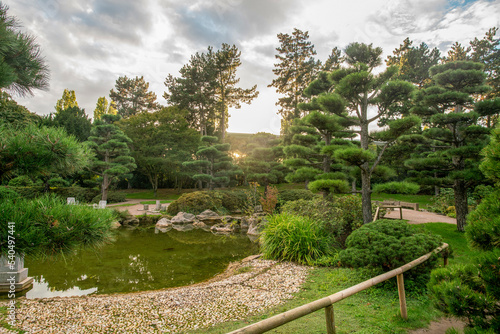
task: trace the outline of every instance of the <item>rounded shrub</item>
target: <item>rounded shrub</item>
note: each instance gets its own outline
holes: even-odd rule
[[[283,190],[279,191],[278,196],[278,201],[277,208],[281,208],[285,203],[298,200],[310,200],[315,197],[315,193],[314,195],[310,190],[304,189],[290,189],[288,190]]]
[[[223,190],[214,192],[220,197],[222,206],[229,212],[233,212],[239,210],[243,211],[248,204],[248,198],[247,194],[243,191],[235,190]]]
[[[405,182],[391,182],[380,184],[375,185],[373,188],[373,192],[377,193],[400,194],[416,194],[420,191],[420,187],[417,183]]]
[[[403,220],[386,220],[382,219],[365,225],[355,231],[347,238],[346,243],[347,248],[339,253],[339,261],[344,266],[356,268],[366,267],[374,269],[379,272],[386,272],[397,268],[425,254],[430,252],[442,244],[440,236],[418,232]],[[432,268],[436,267],[438,255],[434,255],[429,260],[407,272],[405,276],[416,278],[419,277],[426,279]]]
[[[222,200],[221,196],[216,196],[210,192],[206,191],[194,191],[196,192],[186,193],[182,195],[175,201],[171,203],[167,208],[167,213],[171,215],[175,215],[179,212],[186,212],[194,214],[198,214],[208,209],[214,211],[218,212],[222,206]]]
[[[14,178],[9,181],[8,185],[12,187],[29,187],[33,186],[33,182],[27,175],[23,175]]]
[[[311,265],[317,260],[330,253],[330,237],[322,227],[313,220],[307,217],[292,215],[285,213],[271,216],[265,226],[261,236],[261,250],[266,258],[271,259],[290,261],[296,262],[302,264]]]
[[[492,250],[495,248],[500,248],[500,200],[499,202],[500,191],[497,191],[484,198],[478,207],[468,215],[467,222],[465,229],[467,238],[471,246],[477,249],[485,251]]]

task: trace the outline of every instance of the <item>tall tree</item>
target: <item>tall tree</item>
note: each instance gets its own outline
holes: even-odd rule
[[[257,85],[249,89],[244,89],[236,86],[240,80],[236,76],[236,72],[241,63],[240,57],[241,53],[235,45],[230,46],[229,44],[223,43],[221,48],[213,54],[217,81],[216,89],[217,105],[217,112],[219,119],[219,130],[222,143],[225,139],[229,113],[229,108],[241,109],[241,102],[249,104],[252,100],[258,96]],[[212,53],[211,48],[209,48],[208,52],[209,56]]]
[[[63,93],[62,98],[58,100],[55,107],[56,113],[66,109],[74,107],[78,107],[78,103],[76,99],[76,95],[74,90],[72,90],[64,89]]]
[[[145,81],[143,76],[133,78],[129,78],[126,76],[122,76],[117,79],[115,85],[116,90],[112,89],[110,92],[110,98],[116,106],[119,115],[125,118],[142,112],[151,112],[156,110],[160,107],[156,101],[156,95],[154,92],[148,91],[150,84]]]
[[[163,96],[169,104],[189,111],[187,119],[191,126],[199,131],[201,135],[214,135],[216,121],[215,116],[217,98],[215,94],[215,90],[217,85],[217,73],[215,70],[215,64],[211,47],[208,53],[197,53],[191,57],[190,61],[180,69],[180,77],[174,77],[170,74],[165,81],[165,85],[168,90]]]
[[[483,110],[482,115],[474,111],[474,103],[473,94],[482,94],[489,90],[484,84],[486,75],[483,71],[483,64],[466,61],[456,61],[435,66],[430,69],[430,74],[434,84],[418,93],[417,98],[418,105],[412,111],[421,116],[427,128],[423,131],[424,136],[431,140],[432,150],[419,159],[412,159],[406,162],[407,166],[417,170],[428,171],[427,176],[419,178],[421,182],[428,182],[442,187],[453,188],[455,199],[455,206],[458,231],[464,231],[468,211],[467,196],[467,189],[474,185],[480,175],[478,170],[479,154],[487,138],[488,129],[477,124],[478,118],[496,110]],[[440,174],[433,174],[434,170]],[[443,170],[447,173],[442,175]]]
[[[447,56],[445,59],[446,62],[448,62],[470,60],[470,57],[468,53],[471,51],[471,48],[462,46],[460,43],[456,42],[451,46],[451,48],[448,52]]]
[[[314,46],[309,40],[309,34],[300,30],[295,28],[291,35],[280,33],[277,35],[281,46],[275,49],[279,52],[275,57],[279,60],[272,72],[277,76],[268,87],[275,87],[277,92],[286,96],[280,98],[276,104],[280,109],[278,113],[282,115],[282,134],[286,133],[286,129],[291,125],[293,119],[300,118],[302,114],[299,108],[300,103],[305,102],[305,98],[302,93],[312,80],[321,63],[313,58],[316,53]]]
[[[99,97],[96,104],[96,108],[94,110],[94,120],[98,120],[99,119],[105,114],[109,114],[116,115],[117,111],[112,100],[110,103],[105,97]]]
[[[421,43],[418,47],[412,46],[413,42],[407,37],[400,46],[393,51],[393,56],[388,56],[386,62],[387,66],[397,66],[399,70],[399,79],[411,82],[421,88],[426,84],[430,83],[429,71],[430,67],[437,65],[441,57],[440,52],[437,48],[430,50],[425,43]]]
[[[495,37],[499,29],[495,27],[488,30],[482,39],[475,38],[474,40],[470,42],[471,48],[471,61],[479,62],[485,65],[484,70],[487,75],[486,82],[492,89],[486,94],[485,98],[490,99],[500,97],[500,39]]]
[[[15,92],[22,96],[33,94],[33,89],[40,89],[44,90],[48,88],[49,70],[41,53],[40,46],[35,41],[34,37],[20,31],[20,25],[14,16],[7,16],[8,7],[0,2],[0,90],[5,88]]]
[[[95,157],[91,166],[91,170],[102,178],[101,186],[102,200],[107,200],[108,191],[111,183],[117,180],[121,177],[123,178],[129,176],[132,171],[136,168],[134,158],[130,156],[130,150],[128,146],[131,142],[130,138],[126,136],[120,128],[114,123],[121,118],[119,115],[113,115],[105,114],[98,120],[94,122],[89,139],[88,143],[95,153]]]
[[[71,106],[73,107],[68,107],[59,111],[53,115],[51,114],[45,124],[52,126],[61,127],[65,129],[68,134],[73,135],[80,141],[82,142],[87,140],[90,134],[91,126],[91,121],[84,109],[82,109],[77,106]]]
[[[31,123],[36,123],[40,122],[41,118],[40,116],[34,113],[31,113],[28,109],[23,106],[18,104],[8,93],[4,92],[0,92],[0,123],[10,123],[11,126],[18,127],[23,127]]]
[[[372,135],[369,132],[369,126],[372,122],[387,116],[395,105],[401,106],[406,105],[414,88],[412,84],[403,81],[393,80],[397,73],[397,67],[390,67],[376,75],[371,72],[382,63],[381,59],[382,49],[369,45],[357,43],[350,43],[345,50],[344,67],[334,71],[327,75],[323,75],[311,83],[308,92],[313,97],[312,106],[326,115],[334,115],[339,120],[330,119],[344,128],[342,132],[359,136],[360,147],[335,148],[331,153],[332,157],[343,161],[350,165],[360,167],[361,175],[363,218],[364,223],[368,223],[372,220],[371,205],[371,177],[385,150],[395,139],[419,123],[418,118],[414,117],[406,117],[387,121],[388,129]],[[373,140],[378,140],[381,149],[375,149],[377,143]],[[404,110],[400,109],[400,117],[404,115]]]
[[[182,167],[181,163],[190,159],[196,151],[199,144],[199,135],[196,130],[189,128],[188,123],[185,118],[187,112],[176,107],[166,107],[152,113],[141,113],[119,121],[118,125],[132,141],[131,148],[131,152],[137,165],[137,170],[147,176],[153,189],[155,198],[156,196],[159,182],[162,178],[170,177],[175,178],[181,171]]]

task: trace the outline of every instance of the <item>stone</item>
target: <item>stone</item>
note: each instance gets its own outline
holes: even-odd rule
[[[115,221],[111,223],[111,229],[116,229],[122,226],[122,225],[119,221]]]
[[[156,224],[155,226],[158,228],[167,228],[172,226],[172,225],[171,221],[165,218],[161,218]]]
[[[176,216],[171,219],[171,223],[174,224],[191,224],[196,221],[195,220],[196,218],[194,214],[187,213],[183,212],[179,212]]]
[[[198,215],[197,214],[197,219],[201,221],[212,220],[219,220],[222,218],[217,213],[210,210],[206,210],[204,211]]]
[[[210,231],[210,227],[206,224],[202,222],[198,221],[197,221],[193,223],[193,227],[199,229],[201,229],[206,231]]]
[[[172,225],[172,228],[178,231],[183,232],[193,230],[194,228],[193,224],[183,224],[181,225],[176,224]]]
[[[156,227],[155,228],[155,234],[159,234],[161,231],[161,233],[165,233],[171,230],[172,229],[172,225],[171,225],[167,227],[160,227],[162,228]]]
[[[259,220],[256,218],[252,217],[248,219],[248,227],[247,234],[249,235],[253,235],[257,236],[260,235],[260,227]]]
[[[131,216],[130,216],[126,218],[122,221],[122,226],[132,226],[139,225],[140,222],[138,218]]]
[[[223,233],[221,234],[232,233],[233,231],[233,230],[230,226],[226,225],[219,224],[221,225],[215,225],[211,227],[211,231],[215,233]]]

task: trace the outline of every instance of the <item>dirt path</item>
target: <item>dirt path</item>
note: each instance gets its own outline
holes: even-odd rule
[[[109,208],[114,208],[120,211],[128,211],[131,215],[135,216],[147,214],[157,214],[159,213],[154,211],[156,204],[150,204],[147,212],[144,211],[144,205],[139,203],[145,201],[152,201],[149,199],[130,199],[125,202],[115,203],[108,205]],[[161,205],[169,206],[169,202]]]
[[[418,224],[434,222],[439,222],[452,224],[456,224],[456,219],[447,216],[441,215],[435,213],[423,211],[419,211],[408,209],[402,209],[402,219],[408,220],[408,223],[413,224]],[[388,218],[399,219],[400,215],[399,208],[389,212],[383,218]]]

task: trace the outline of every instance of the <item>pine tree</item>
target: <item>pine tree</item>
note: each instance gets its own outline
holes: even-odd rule
[[[135,163],[134,158],[130,156],[130,150],[128,146],[131,142],[130,138],[126,136],[123,132],[114,122],[118,121],[121,117],[117,115],[104,114],[101,119],[95,121],[92,128],[88,143],[95,153],[91,170],[102,178],[101,186],[102,200],[107,200],[108,191],[110,184],[119,179],[127,177],[137,167]]]
[[[455,206],[458,231],[464,231],[468,211],[467,196],[467,189],[475,184],[480,176],[478,168],[479,154],[487,138],[488,129],[478,124],[479,113],[474,111],[474,103],[473,94],[481,94],[488,91],[488,87],[484,85],[486,75],[483,71],[484,65],[468,61],[457,61],[435,66],[430,69],[430,74],[433,81],[433,85],[419,92],[417,98],[418,105],[412,111],[423,118],[423,122],[428,128],[423,131],[423,135],[431,141],[430,150],[420,158],[407,161],[406,166],[422,171],[424,176],[419,177],[420,182],[432,184],[447,188],[453,188],[455,199]],[[483,113],[494,112],[492,109]]]
[[[293,119],[299,118],[303,115],[298,105],[306,100],[302,93],[312,80],[319,69],[320,63],[313,58],[316,53],[314,46],[309,40],[309,34],[300,30],[295,28],[291,35],[280,33],[277,35],[281,45],[277,49],[278,53],[275,57],[280,62],[276,64],[273,73],[277,76],[268,87],[275,87],[277,92],[286,96],[280,98],[276,104],[280,109],[278,113],[282,115],[282,122],[281,133],[285,134],[289,126],[291,126]]]
[[[20,31],[20,25],[14,16],[7,16],[8,7],[0,2],[0,89],[6,88],[22,96],[33,94],[33,89],[39,89],[46,90],[48,87],[49,71],[41,52],[40,47],[35,41],[34,37]]]
[[[334,159],[342,160],[348,165],[358,167],[361,171],[362,202],[364,223],[371,223],[371,178],[386,148],[398,137],[419,123],[418,118],[414,117],[404,117],[403,109],[399,109],[400,114],[398,118],[387,121],[388,129],[375,134],[369,134],[369,124],[388,115],[396,105],[401,107],[407,104],[413,89],[413,85],[407,82],[393,80],[397,72],[397,68],[390,67],[377,75],[372,74],[373,69],[381,64],[382,49],[369,45],[351,42],[345,50],[344,67],[334,71],[326,75],[322,75],[309,86],[307,93],[314,97],[308,109],[315,109],[322,113],[340,128],[335,131],[359,136],[359,147],[335,147],[329,152]],[[374,116],[369,115],[369,108],[373,108],[375,112]],[[375,138],[381,147],[377,149]]]
[[[115,105],[119,115],[124,118],[143,112],[149,112],[157,110],[160,107],[156,101],[156,95],[154,92],[148,91],[150,85],[145,81],[143,76],[134,78],[134,79],[125,76],[117,78],[115,85],[116,92],[113,88],[110,92],[110,97]]]

